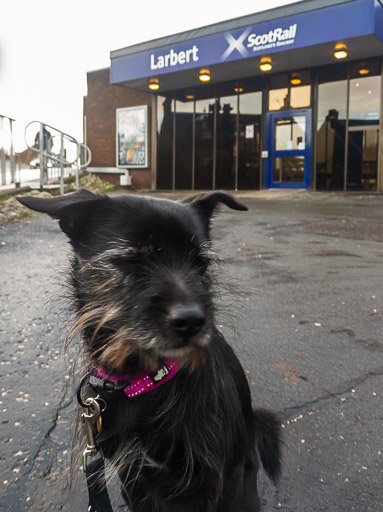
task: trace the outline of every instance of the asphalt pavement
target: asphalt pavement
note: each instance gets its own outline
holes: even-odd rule
[[[214,223],[213,234],[216,252],[226,260],[221,275],[222,293],[218,323],[241,359],[249,380],[255,406],[270,408],[279,414],[283,425],[284,443],[283,475],[277,488],[260,472],[259,483],[263,511],[314,512],[377,512],[383,510],[382,460],[383,414],[383,329],[382,318],[383,280],[383,195],[294,192],[239,193],[240,199],[249,206],[249,212],[235,212],[224,208]],[[66,274],[69,246],[55,221],[41,214],[19,222],[10,223],[0,229],[1,308],[0,317],[0,422],[0,511],[86,511],[86,493],[84,477],[79,470],[75,490],[67,491],[67,478],[75,402],[73,393],[75,384],[70,368],[74,352],[65,355],[62,346],[63,333],[68,327]],[[115,510],[122,510],[117,481],[110,482]]]

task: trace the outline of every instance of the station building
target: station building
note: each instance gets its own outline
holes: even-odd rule
[[[299,188],[319,190],[374,191],[383,189],[382,91],[383,49],[383,0],[306,0],[300,2],[112,51],[110,68],[88,73],[88,93],[84,100],[84,138],[93,155],[91,170],[113,181],[137,188],[164,190],[230,190],[274,188]]]

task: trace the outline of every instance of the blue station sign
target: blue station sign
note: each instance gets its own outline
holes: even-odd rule
[[[154,49],[112,58],[111,65],[110,82],[115,84],[141,78],[158,76],[162,74],[211,65],[272,53],[367,35],[374,34],[383,41],[383,8],[377,0],[357,0],[295,15],[233,30],[214,34]]]

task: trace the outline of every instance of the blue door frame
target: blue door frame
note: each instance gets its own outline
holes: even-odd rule
[[[312,139],[311,135],[312,127],[312,112],[310,108],[305,109],[297,109],[286,111],[271,112],[267,113],[267,127],[266,148],[268,152],[268,157],[266,163],[265,186],[267,188],[309,188],[311,183],[311,151]],[[297,115],[306,117],[306,128],[304,149],[278,150],[275,149],[275,119],[290,118]],[[288,181],[284,182],[278,182],[274,181],[274,159],[280,157],[299,157],[304,156],[304,172],[303,181],[295,182]]]

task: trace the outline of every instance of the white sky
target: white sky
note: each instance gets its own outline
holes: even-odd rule
[[[239,2],[223,2],[200,0],[183,1],[167,0],[2,0],[1,5],[0,38],[0,114],[16,119],[14,140],[16,152],[25,149],[23,133],[26,124],[33,120],[41,120],[74,136],[78,141],[82,141],[82,113],[83,97],[86,93],[86,72],[110,66],[109,52],[113,50],[141,42],[294,2],[290,0],[243,0]]]

